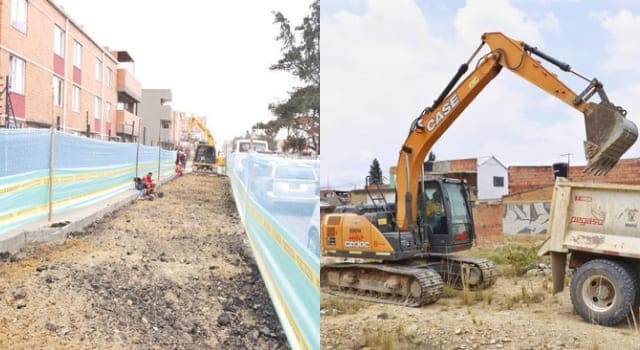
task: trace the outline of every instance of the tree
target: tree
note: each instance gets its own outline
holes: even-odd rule
[[[292,29],[289,21],[280,11],[274,14],[274,23],[280,25],[280,34],[275,38],[282,43],[282,57],[269,69],[289,72],[302,81],[306,85],[299,87],[294,87],[287,100],[269,104],[269,109],[277,118],[266,123],[257,123],[254,128],[259,129],[270,135],[276,135],[282,130],[286,130],[286,138],[292,146],[292,150],[299,149],[301,144],[314,150],[319,153],[320,143],[320,55],[319,47],[320,25],[319,0],[315,0],[310,7],[312,13],[304,18],[302,24]]]
[[[369,169],[369,184],[373,184],[382,185],[383,183],[382,179],[383,177],[379,162],[375,157]]]
[[[274,23],[280,24],[280,33],[276,38],[276,40],[282,41],[282,57],[276,64],[272,65],[270,69],[275,70],[281,70],[290,72],[302,81],[319,87],[320,83],[320,53],[319,49],[320,31],[320,25],[319,0],[315,0],[310,6],[311,14],[303,19],[303,24],[293,29],[303,38],[300,44],[295,34],[292,30],[288,19],[280,12],[276,12]]]

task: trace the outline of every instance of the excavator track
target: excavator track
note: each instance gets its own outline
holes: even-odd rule
[[[444,284],[439,274],[426,265],[420,266],[411,266],[380,264],[368,264],[332,264],[321,267],[321,281],[326,292],[333,295],[359,299],[379,303],[385,303],[404,306],[417,307],[436,302],[444,294]]]
[[[428,265],[440,274],[446,285],[450,286],[456,289],[462,289],[465,287],[472,290],[483,289],[487,288],[495,284],[498,276],[498,272],[496,266],[492,261],[482,258],[477,258],[465,256],[451,255],[445,255],[441,256],[433,256],[429,258]]]

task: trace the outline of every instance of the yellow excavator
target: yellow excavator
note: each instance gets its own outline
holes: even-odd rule
[[[484,288],[492,285],[498,276],[492,261],[452,254],[472,247],[475,237],[471,205],[464,182],[456,179],[425,179],[422,163],[434,144],[474,99],[502,69],[506,68],[584,114],[587,140],[583,143],[587,162],[586,171],[600,175],[606,174],[637,139],[638,131],[634,123],[625,118],[626,111],[610,102],[601,83],[596,79],[589,79],[573,71],[570,66],[521,41],[517,41],[497,32],[482,34],[482,41],[469,60],[461,66],[439,97],[416,118],[411,125],[409,134],[400,150],[397,164],[396,203],[391,205],[371,195],[373,205],[363,209],[327,214],[321,222],[321,252],[324,257],[357,258],[356,262],[329,263],[321,265],[321,283],[323,290],[336,295],[409,306],[419,306],[437,301],[443,293],[445,282],[455,287]],[[532,56],[540,58],[587,81],[588,85],[581,93],[576,94]],[[458,84],[485,43],[491,51],[480,58],[476,68]],[[600,103],[588,102],[595,93],[600,97]]]
[[[224,156],[217,155],[215,146],[215,142],[212,134],[206,126],[197,118],[192,114],[187,123],[187,139],[191,141],[193,140],[192,134],[194,127],[200,131],[206,139],[206,144],[199,144],[196,149],[194,159],[192,165],[194,172],[205,171],[215,171],[213,166],[224,166],[226,161]]]

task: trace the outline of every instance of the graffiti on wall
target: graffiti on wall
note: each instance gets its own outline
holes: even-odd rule
[[[551,203],[549,202],[537,202],[533,203],[505,203],[505,209],[503,217],[503,232],[507,234],[543,234],[547,232]]]

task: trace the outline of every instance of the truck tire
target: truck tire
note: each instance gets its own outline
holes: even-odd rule
[[[631,275],[635,277],[633,279],[635,282],[634,289],[636,292],[635,297],[635,301],[633,305],[634,306],[633,310],[638,310],[638,306],[640,306],[640,271],[638,271],[638,268],[630,264],[626,263],[623,263],[624,267],[628,270]]]
[[[572,303],[577,313],[585,320],[591,323],[607,326],[615,325],[624,320],[631,310],[636,298],[636,289],[639,283],[637,274],[633,274],[628,266],[623,263],[602,259],[596,259],[588,262],[579,267],[573,276],[570,288],[570,292]]]

